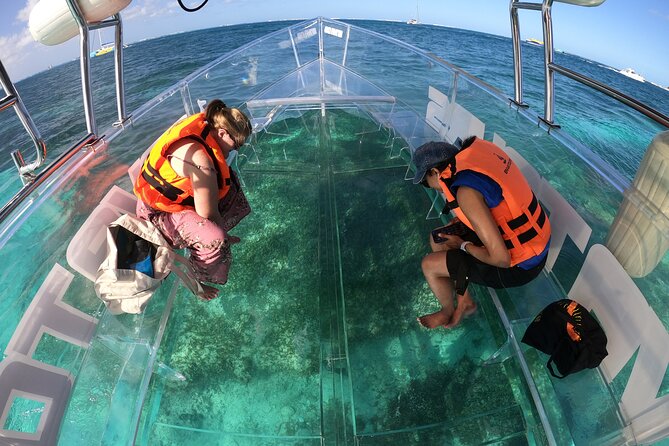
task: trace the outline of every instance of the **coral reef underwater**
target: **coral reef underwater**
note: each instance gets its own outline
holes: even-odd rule
[[[257,155],[259,163],[244,162],[239,172],[254,212],[233,231],[243,241],[233,247],[234,258],[230,276],[218,300],[206,303],[180,291],[158,359],[184,376],[185,380],[168,380],[154,375],[149,399],[144,408],[145,437],[152,444],[167,444],[177,430],[191,430],[190,443],[206,439],[214,444],[320,444],[320,436],[338,435],[328,423],[339,422],[363,444],[421,444],[428,438],[458,444],[477,444],[525,432],[522,414],[504,365],[481,366],[483,360],[499,347],[482,310],[456,329],[427,331],[416,324],[415,317],[438,306],[422,276],[419,261],[428,250],[427,233],[440,222],[424,220],[431,203],[424,191],[405,179],[407,156],[388,156],[404,143],[366,117],[335,109],[322,117],[314,111],[276,123],[244,149],[249,161]],[[404,430],[391,436],[383,433]],[[257,434],[256,443],[247,438]]]

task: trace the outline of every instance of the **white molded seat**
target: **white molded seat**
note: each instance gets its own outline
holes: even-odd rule
[[[453,142],[458,138],[464,139],[471,136],[476,136],[483,139],[484,135],[485,126],[483,122],[461,105],[453,101],[449,106],[446,117],[446,125],[439,134],[448,141]]]
[[[134,195],[116,186],[112,186],[110,190],[92,212],[72,239],[67,249],[66,257],[69,265],[75,270],[91,281],[95,281],[98,269],[106,254],[106,226],[123,214],[135,215],[136,199]]]

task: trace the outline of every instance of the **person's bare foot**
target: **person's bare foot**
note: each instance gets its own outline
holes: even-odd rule
[[[452,313],[447,311],[443,308],[440,311],[426,315],[421,316],[417,318],[417,321],[423,326],[429,329],[436,328],[440,326],[445,326],[449,321],[451,319]]]
[[[458,296],[458,305],[453,313],[452,317],[448,323],[443,325],[446,328],[454,328],[459,325],[462,319],[472,315],[476,312],[477,308],[476,304],[469,296],[465,297]]]
[[[202,300],[209,301],[218,297],[219,290],[216,288],[212,286],[204,284],[205,283],[199,283],[202,287],[203,291],[203,293],[197,296]]]

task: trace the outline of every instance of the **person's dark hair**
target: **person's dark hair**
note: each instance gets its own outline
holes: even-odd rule
[[[442,172],[449,167],[452,162],[452,158],[442,161],[432,167],[437,169],[440,172]],[[470,136],[462,142],[460,150],[464,150],[473,144],[477,137],[475,136]]]
[[[220,99],[215,99],[207,104],[205,111],[205,118],[209,123],[213,123],[215,115],[219,114],[223,112],[223,110],[227,108],[226,104]]]
[[[470,146],[471,146],[476,139],[478,137],[474,136],[469,136],[469,137],[465,139],[462,143],[460,151],[461,150],[465,149]]]

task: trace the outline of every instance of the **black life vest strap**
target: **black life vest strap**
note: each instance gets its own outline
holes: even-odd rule
[[[146,169],[143,169],[141,174],[145,181],[161,194],[171,201],[178,202],[179,198],[184,192],[183,190],[165,181],[156,169],[149,163],[146,164]]]
[[[531,228],[526,231],[518,235],[518,239],[521,245],[527,243],[538,235],[537,231],[533,228]],[[504,240],[506,248],[511,250],[514,246],[511,240]]]
[[[451,201],[446,201],[445,205],[442,211],[442,213],[446,213],[459,207],[457,201],[454,196],[454,199]],[[450,192],[450,186],[452,183],[452,177],[448,179],[447,179],[440,177],[440,179],[446,186],[449,190]],[[454,165],[454,160],[453,162],[453,167]]]
[[[146,164],[146,169],[142,170],[141,175],[144,180],[158,192],[169,200],[173,202],[181,205],[194,207],[194,198],[189,195],[179,201],[179,196],[183,195],[186,192],[181,189],[164,180],[164,179],[159,173],[148,161]]]
[[[454,201],[450,201],[446,202],[443,208],[441,213],[444,214],[445,214],[458,207],[460,207],[459,206],[456,200],[452,200]]]
[[[517,229],[526,224],[529,220],[526,214],[524,213],[521,215],[511,220],[507,223],[510,229],[513,230]],[[533,197],[528,209],[530,215],[533,215],[536,210],[538,205],[538,201],[535,195],[533,193]]]
[[[533,193],[533,198],[528,208],[529,215],[534,215],[538,207],[540,212],[536,222],[538,227],[543,228],[546,222],[547,218],[545,211],[539,204],[535,195]],[[538,236],[537,230],[533,227],[518,235],[518,241],[522,244],[526,243],[534,238]],[[526,214],[524,214],[508,222],[508,226],[513,230],[517,229],[528,222],[529,220]],[[511,249],[514,247],[511,240],[505,240],[506,249]],[[503,234],[503,229],[499,227],[500,232]]]

